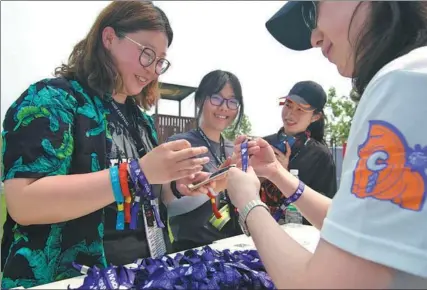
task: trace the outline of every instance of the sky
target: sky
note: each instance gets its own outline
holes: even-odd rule
[[[228,70],[238,77],[242,85],[246,114],[252,124],[252,135],[263,136],[276,132],[281,127],[281,109],[278,105],[278,98],[286,95],[296,82],[310,80],[318,82],[327,90],[334,85],[338,95],[347,95],[351,88],[351,81],[339,75],[335,66],[324,59],[319,49],[300,52],[292,51],[279,44],[268,32],[265,27],[265,23],[286,1],[153,1],[167,14],[174,32],[173,42],[168,52],[168,58],[172,64],[169,70],[160,77],[160,81],[197,87],[203,76],[214,69]],[[12,102],[32,83],[47,77],[51,77],[55,67],[66,61],[74,45],[86,35],[100,11],[108,5],[109,1],[6,1],[1,1],[1,121]],[[159,114],[178,115],[178,104],[170,101],[159,101]],[[182,104],[182,115],[192,117],[194,113],[194,100],[191,95]]]

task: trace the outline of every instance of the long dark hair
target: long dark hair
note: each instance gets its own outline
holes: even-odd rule
[[[197,117],[198,123],[203,111],[203,106],[206,98],[218,93],[222,90],[227,83],[233,88],[234,96],[240,104],[238,115],[237,119],[235,121],[235,125],[234,130],[236,130],[240,125],[241,120],[244,114],[244,105],[241,85],[239,79],[233,74],[231,72],[219,70],[215,70],[210,72],[203,77],[195,93],[195,103],[199,111]]]
[[[355,49],[355,68],[353,74],[353,87],[361,97],[368,84],[374,76],[384,65],[397,58],[406,54],[416,48],[427,45],[427,2],[421,1],[374,1],[370,3],[370,14],[354,45]],[[361,2],[355,11],[352,18],[352,22],[360,6],[364,2]],[[350,23],[349,32],[352,25]]]
[[[321,143],[326,144],[324,139],[325,131],[325,118],[323,110],[316,109],[313,114],[317,114],[321,117],[319,119],[309,125],[307,129],[310,133],[310,137],[315,140]]]
[[[114,1],[102,10],[86,37],[76,44],[68,59],[68,63],[56,68],[55,73],[56,77],[64,77],[68,79],[76,79],[86,85],[102,97],[107,93],[111,93],[115,88],[120,90],[123,85],[122,79],[110,54],[105,48],[102,42],[102,31],[107,27],[112,27],[115,31],[118,37],[123,37],[128,33],[132,33],[141,30],[145,30],[160,31],[165,33],[168,39],[168,45],[172,44],[173,34],[169,21],[164,12],[149,1]],[[156,102],[160,95],[157,81],[153,81],[145,87],[139,95],[135,96],[136,104],[148,110]]]

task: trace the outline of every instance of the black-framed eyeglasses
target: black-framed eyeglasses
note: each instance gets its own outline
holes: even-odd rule
[[[310,31],[312,31],[317,28],[317,8],[318,4],[317,1],[307,1],[309,2],[304,2],[302,6],[301,7],[301,11],[303,19],[306,25]]]
[[[157,57],[155,51],[152,49],[139,43],[127,36],[125,36],[125,38],[139,46],[141,49],[141,53],[139,59],[141,66],[146,67],[147,67],[151,66],[154,62],[156,59],[155,70],[156,74],[160,75],[166,72],[170,66],[171,64],[167,59],[159,57]]]
[[[232,110],[236,110],[238,109],[240,105],[239,101],[235,98],[232,98],[228,99],[224,98],[220,95],[216,94],[214,94],[209,97],[211,105],[218,106],[218,107],[222,106],[225,101],[228,109]]]

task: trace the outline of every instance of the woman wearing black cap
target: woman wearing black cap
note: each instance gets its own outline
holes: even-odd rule
[[[325,122],[323,110],[327,99],[326,93],[320,85],[311,81],[303,81],[294,85],[287,96],[284,98],[282,114],[283,126],[278,133],[264,137],[264,139],[271,144],[277,159],[283,167],[298,175],[298,178],[313,189],[331,198],[332,198],[337,189],[336,169],[332,155],[324,141],[324,132]],[[281,209],[284,199],[283,195],[277,187],[269,180],[263,180],[261,187],[261,200],[268,205],[273,216],[278,220],[285,217],[285,210]],[[304,217],[303,224],[310,224]]]
[[[427,233],[426,229],[427,211],[427,121],[426,116],[427,110],[427,2],[421,1],[329,1],[311,2],[289,1],[266,25],[277,40],[291,49],[304,50],[313,47],[321,48],[323,55],[336,66],[341,75],[353,79],[354,86],[361,98],[352,122],[339,190],[332,200],[310,188],[293,176],[278,163],[271,147],[264,139],[248,142],[251,165],[247,174],[238,169],[230,170],[228,176],[228,194],[239,211],[241,225],[245,233],[251,234],[265,266],[277,288],[354,289],[427,289]],[[321,238],[313,255],[286,234],[276,223],[258,197],[259,181],[255,174],[270,179],[316,228],[321,229]],[[240,153],[240,144],[246,137],[236,139],[235,153]]]

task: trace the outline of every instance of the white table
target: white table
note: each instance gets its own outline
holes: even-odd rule
[[[311,226],[291,224],[287,224],[281,226],[290,236],[309,251],[313,253],[317,246],[320,235],[318,230]],[[241,235],[237,236],[217,241],[210,245],[209,246],[213,249],[219,250],[230,249],[231,251],[240,250],[256,249],[252,238]],[[72,288],[77,288],[82,285],[85,275],[60,281],[31,288],[29,289],[65,289],[69,286]],[[25,289],[23,287],[14,289]],[[172,257],[176,254],[170,254]],[[131,263],[129,267],[133,266]]]

